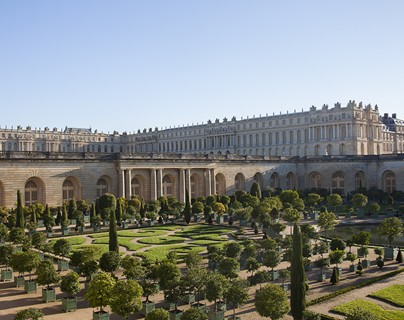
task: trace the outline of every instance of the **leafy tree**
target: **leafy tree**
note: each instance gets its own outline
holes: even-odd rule
[[[198,252],[195,250],[190,250],[186,255],[184,259],[185,263],[188,268],[193,267],[197,267],[201,265],[203,259],[199,252]]]
[[[206,290],[206,282],[208,278],[208,271],[204,268],[195,267],[192,267],[188,268],[186,276],[184,278],[184,283],[189,293],[196,292],[194,293],[200,294],[205,292]],[[199,299],[199,295],[197,295],[198,300]]]
[[[330,243],[330,249],[333,250],[345,250],[346,246],[346,243],[341,238],[337,237],[335,238],[333,238]]]
[[[163,261],[158,267],[158,273],[160,281],[159,281],[161,289],[164,290],[168,289],[173,286],[172,285],[173,281],[175,283],[179,281],[181,275],[181,271],[177,265],[173,263],[168,261]]]
[[[370,203],[368,207],[369,208],[369,212],[373,214],[375,214],[380,211],[381,208],[379,204],[375,202],[371,203]]]
[[[369,232],[361,231],[352,236],[352,241],[357,244],[361,246],[365,246],[369,244],[370,243],[371,235]]]
[[[55,226],[55,220],[52,214],[51,213],[50,209],[48,205],[47,206],[46,204],[45,209],[42,219],[43,217],[44,225],[45,227],[47,232],[52,232],[52,227]]]
[[[39,262],[39,258],[37,254],[31,250],[27,250],[29,251],[21,252],[16,252],[11,256],[10,263],[11,267],[20,274],[27,272],[29,273],[29,278],[31,281],[31,272],[38,266]]]
[[[352,205],[357,208],[362,208],[366,205],[368,201],[368,197],[365,195],[360,193],[356,193],[352,198]]]
[[[9,228],[8,230],[7,226],[2,223],[0,223],[0,242],[2,241],[6,241],[8,238]]]
[[[19,243],[23,243],[26,237],[24,229],[15,227],[11,229],[8,235],[8,239],[12,242],[16,244]]]
[[[138,280],[142,278],[145,274],[146,271],[142,264],[141,260],[138,258],[132,256],[126,255],[122,258],[121,265],[124,270],[123,273],[127,279]]]
[[[220,263],[219,266],[219,271],[220,273],[228,278],[233,279],[238,277],[239,267],[239,262],[234,258],[225,257]]]
[[[119,253],[118,233],[117,229],[116,228],[116,223],[115,210],[110,210],[109,213],[110,213],[109,220],[109,251],[114,251],[118,253]],[[120,202],[118,202],[118,207],[120,206]]]
[[[335,264],[338,269],[338,264],[343,262],[342,261],[342,260],[345,254],[345,251],[343,250],[333,250],[335,251],[331,251],[329,255],[330,261],[330,263]]]
[[[201,310],[195,307],[191,307],[191,308],[187,310],[181,315],[180,320],[204,320],[208,319],[207,315]]]
[[[267,267],[271,268],[272,272],[276,266],[278,266],[281,261],[282,258],[280,253],[279,250],[274,250],[270,249],[272,250],[266,250],[263,254],[263,264]]]
[[[184,216],[184,220],[187,225],[190,223],[191,218],[191,214],[192,210],[190,200],[188,188],[187,190],[186,188],[185,199]]]
[[[96,273],[99,269],[99,263],[94,259],[90,259],[92,260],[87,260],[78,266],[78,272],[84,276],[88,279],[91,275]]]
[[[253,183],[250,190],[250,194],[253,196],[257,197],[259,200],[262,196],[261,192],[261,188],[260,186],[257,182],[253,182]]]
[[[214,202],[216,203],[213,203],[212,207],[213,211],[217,213],[219,215],[221,215],[226,212],[226,208],[223,204],[219,202]]]
[[[97,249],[93,247],[85,247],[81,249],[74,251],[71,255],[70,259],[70,263],[71,265],[79,268],[80,269],[83,264],[87,261],[93,260],[97,257],[96,256]]]
[[[279,285],[269,284],[257,291],[255,298],[255,306],[256,310],[260,316],[265,317],[269,317],[273,320],[277,320],[281,318],[288,313],[289,309],[289,303],[288,298],[286,293]]]
[[[25,220],[22,203],[21,196],[21,191],[19,190],[17,190],[17,199],[16,218],[16,227],[24,229],[25,227]]]
[[[156,308],[156,309],[147,314],[145,320],[170,320],[170,315],[168,311],[164,309],[160,308]]]
[[[43,319],[44,316],[43,311],[37,308],[27,308],[29,309],[25,309],[18,312],[17,313],[14,319],[15,320],[38,320]]]
[[[105,252],[101,257],[99,263],[100,267],[104,272],[108,272],[112,273],[120,266],[121,260],[120,254],[114,251],[108,251],[110,252]]]
[[[202,202],[198,201],[197,201],[192,204],[192,213],[194,213],[195,214],[204,212],[204,204]]]
[[[68,240],[64,239],[60,239],[56,241],[53,246],[53,250],[55,254],[61,256],[62,258],[62,259],[68,255],[70,253],[71,249],[71,244]]]
[[[308,207],[312,209],[315,205],[319,204],[322,200],[322,198],[319,194],[315,193],[309,193],[305,199],[305,202]]]
[[[388,241],[391,248],[392,244],[394,237],[402,236],[403,232],[403,225],[402,221],[398,218],[397,217],[393,217],[391,218],[387,218],[382,221],[379,225],[378,230],[379,234],[383,236],[387,236]]]
[[[334,193],[327,196],[327,204],[331,207],[337,208],[336,207],[341,205],[342,203],[342,197],[338,193]]]
[[[211,302],[214,301],[215,303],[215,310],[217,310],[217,301],[223,299],[225,295],[228,290],[230,284],[228,280],[221,274],[213,273],[209,278],[206,283],[206,296],[207,300]]]
[[[3,245],[5,246],[0,246],[0,265],[5,265],[7,269],[9,265],[10,264],[10,260],[14,252],[14,250],[13,246],[9,245]]]
[[[320,212],[318,219],[318,225],[322,231],[324,231],[325,237],[327,240],[327,231],[333,230],[334,228],[338,223],[336,216],[333,212],[324,211],[326,212]]]
[[[62,229],[66,229],[70,224],[70,220],[69,222],[67,211],[66,204],[65,201],[62,206],[62,214],[60,224],[61,222],[61,227]]]
[[[101,312],[103,312],[103,308],[109,305],[113,299],[112,293],[116,281],[109,273],[101,272],[95,276],[91,282],[88,290],[85,294],[85,298],[88,302],[91,307],[95,308],[99,307]]]
[[[30,220],[27,224],[27,229],[31,232],[35,231],[38,227],[37,219],[37,215],[35,209],[35,207],[32,207],[31,212]]]
[[[233,241],[225,244],[224,249],[226,257],[235,258],[239,258],[240,254],[242,250],[242,246],[238,243],[234,241]]]
[[[302,249],[302,239],[300,229],[295,222],[293,233],[293,240],[291,266],[291,309],[294,320],[302,320],[303,316],[306,306],[306,279],[303,262]]]
[[[232,282],[228,289],[228,290],[225,294],[225,300],[233,303],[233,317],[235,320],[235,312],[236,308],[242,306],[247,303],[248,299],[249,299],[248,288],[248,284],[246,280],[240,279],[236,279],[232,281]]]
[[[246,260],[246,267],[249,273],[250,272],[251,272],[251,276],[253,276],[255,271],[256,271],[260,268],[261,264],[255,257],[248,257]]]
[[[129,315],[138,312],[142,308],[142,304],[141,299],[143,292],[142,288],[136,281],[132,280],[122,281],[122,280],[115,283],[111,293],[113,297],[112,301],[110,302],[111,310],[119,315],[124,317],[124,319],[128,319]]]
[[[297,210],[293,208],[286,208],[283,215],[283,219],[291,224],[291,229],[292,227],[292,223],[295,223],[300,221],[301,217],[301,213]]]
[[[117,204],[116,198],[113,194],[109,193],[104,193],[98,200],[98,205],[103,219],[110,216],[111,212],[111,211],[115,211],[116,207],[116,202]]]
[[[56,284],[60,281],[60,277],[56,271],[54,267],[52,262],[49,260],[45,260],[40,262],[36,269],[37,277],[36,282],[40,285],[47,286],[47,289],[50,289],[50,285],[52,284]]]
[[[61,291],[67,294],[69,298],[76,296],[81,289],[80,286],[79,276],[76,272],[72,271],[71,271],[65,275],[61,277],[61,282],[60,287]]]

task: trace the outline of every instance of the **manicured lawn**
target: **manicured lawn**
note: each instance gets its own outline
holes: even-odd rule
[[[220,241],[227,241],[229,240],[225,238],[218,234],[198,234],[196,235],[189,235],[189,239],[190,238],[194,240],[203,240]]]
[[[132,239],[127,237],[119,237],[118,240],[119,245],[123,246],[124,247],[128,250],[132,251],[136,251],[142,248],[147,247],[147,245],[132,242]]]
[[[378,319],[385,320],[400,320],[404,319],[404,311],[386,310],[374,303],[360,299],[359,299],[343,304],[337,306],[332,309],[332,311],[345,315],[355,308],[359,307],[368,311],[375,315]]]
[[[375,297],[379,299],[383,300],[387,302],[400,307],[404,307],[404,285],[395,284],[393,285],[388,287],[369,294],[370,297]]]
[[[155,237],[148,237],[142,238],[138,240],[139,243],[157,245],[163,245],[161,244],[167,245],[181,243],[182,243],[186,240],[182,237],[176,236],[159,236]]]
[[[134,254],[138,256],[142,257],[149,261],[153,261],[152,262],[164,260],[169,252],[175,250],[179,253],[185,253],[191,250],[195,250],[202,251],[205,249],[202,247],[194,247],[190,245],[186,244],[182,245],[166,245],[156,246],[149,249],[143,252],[138,252]]]
[[[85,243],[85,237],[81,236],[77,236],[79,237],[68,237],[62,238],[68,241],[72,246],[81,245]],[[58,239],[53,239],[49,241],[49,242],[52,247],[53,245]]]
[[[72,247],[72,251],[75,251],[86,248],[95,248],[96,250],[95,258],[98,259],[100,258],[102,254],[109,251],[109,247],[108,244],[86,244],[84,245],[79,245]]]

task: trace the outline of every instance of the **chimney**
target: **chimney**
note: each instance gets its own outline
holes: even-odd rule
[[[396,119],[396,113],[393,113],[392,116],[393,119]]]

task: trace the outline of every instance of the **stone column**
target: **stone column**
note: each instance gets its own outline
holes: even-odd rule
[[[131,175],[131,170],[129,169],[127,170],[126,171],[126,198],[129,199],[130,199],[132,194],[131,183],[132,178]]]
[[[211,174],[210,169],[205,169],[205,178],[206,192],[206,196],[208,196],[212,194],[211,183]]]
[[[192,192],[191,187],[191,171],[190,169],[186,169],[185,172],[185,189],[187,189],[189,193],[190,196]]]
[[[157,198],[161,197],[163,195],[163,191],[162,178],[163,180],[162,173],[162,169],[157,169]]]
[[[210,169],[210,176],[211,190],[212,194],[216,194],[217,190],[216,189],[216,184],[215,173],[214,169]]]
[[[118,169],[119,182],[118,191],[118,196],[120,197],[124,197],[125,195],[125,170],[121,169]]]
[[[155,169],[151,169],[151,198],[152,200],[156,200],[157,198],[157,170]]]
[[[180,201],[185,202],[185,198],[186,180],[186,174],[184,169],[180,169],[180,179],[179,183],[180,191]]]

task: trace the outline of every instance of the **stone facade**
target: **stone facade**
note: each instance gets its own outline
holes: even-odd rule
[[[135,134],[122,133],[105,134],[89,129],[66,128],[62,130],[39,130],[30,128],[0,129],[0,206],[15,207],[17,189],[22,190],[25,204],[38,202],[59,205],[65,200],[72,198],[94,200],[106,191],[129,198],[133,195],[139,195],[147,200],[156,199],[162,195],[172,195],[184,201],[186,188],[193,197],[210,195],[215,193],[230,194],[237,190],[249,190],[254,181],[259,182],[262,188],[275,187],[286,189],[301,189],[324,188],[345,194],[360,187],[381,189],[389,193],[395,190],[404,190],[403,153],[404,122],[389,114],[379,115],[378,107],[364,106],[351,100],[345,108],[337,102],[332,109],[325,105],[320,109],[313,107],[308,111],[236,120],[210,121],[205,124],[159,130],[146,129]]]

